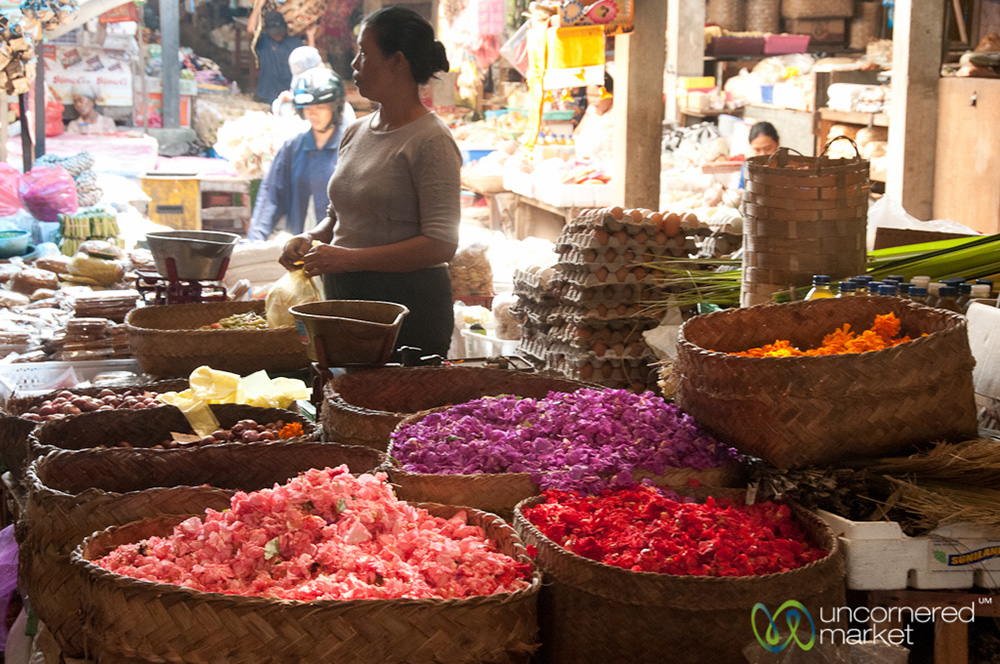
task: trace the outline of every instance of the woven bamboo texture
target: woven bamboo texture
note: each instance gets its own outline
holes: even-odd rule
[[[272,372],[292,371],[309,365],[305,347],[294,327],[259,330],[199,330],[200,326],[212,324],[227,316],[253,311],[264,315],[264,301],[247,302],[217,302],[144,307],[130,311],[125,320],[132,352],[146,373],[157,376],[186,376],[199,366],[208,365],[215,369],[246,375],[261,370]]]
[[[383,451],[387,449],[390,435],[402,419],[414,413],[450,404],[461,403],[482,397],[509,394],[528,397],[544,397],[550,391],[572,391],[593,385],[577,381],[531,373],[488,368],[452,366],[446,367],[384,368],[371,371],[343,374],[324,385],[324,397],[320,417],[326,439],[348,441],[352,443],[370,446]]]
[[[865,50],[869,42],[878,38],[880,32],[882,6],[880,2],[861,1],[857,3],[854,16],[850,23],[849,45],[852,50]]]
[[[747,577],[680,576],[629,571],[574,555],[545,536],[523,516],[522,510],[541,501],[538,497],[518,504],[513,525],[526,544],[537,548],[536,564],[542,572],[544,584],[538,607],[542,644],[538,659],[549,664],[577,664],[581,662],[621,662],[657,664],[703,664],[707,661],[745,662],[741,650],[754,640],[750,619],[752,608],[758,601],[773,611],[789,598],[801,601],[814,616],[821,607],[842,606],[845,600],[845,568],[842,551],[834,534],[816,515],[796,507],[794,513],[813,543],[831,551],[827,557],[786,573]]]
[[[21,484],[31,457],[28,439],[34,428],[35,423],[11,415],[0,415],[0,457],[15,483]]]
[[[746,0],[708,0],[707,15],[708,22],[712,23],[731,31],[744,31],[747,19],[747,9]]]
[[[789,468],[903,453],[914,444],[937,440],[957,441],[975,437],[977,430],[972,375],[973,364],[964,316],[891,297],[827,299],[729,310],[693,318],[681,326],[675,370],[680,376],[675,402],[719,438],[744,453],[761,457],[778,467]],[[875,316],[892,311],[902,322],[902,331],[914,340],[877,352],[817,357],[757,358],[726,355],[786,338],[798,348],[818,347],[824,336],[848,322],[856,332],[871,327]]]
[[[783,18],[790,19],[833,18],[847,18],[854,15],[854,0],[781,0],[781,13]]]
[[[19,525],[21,587],[26,591],[40,619],[46,624],[66,655],[77,658],[84,655],[82,600],[86,581],[69,562],[69,554],[88,535],[108,527],[159,515],[200,513],[206,508],[227,509],[234,491],[254,491],[287,481],[302,471],[345,464],[355,473],[371,471],[381,462],[381,454],[368,448],[309,442],[225,448],[212,446],[186,450],[167,450],[153,457],[125,449],[70,451],[53,452],[33,462],[28,473],[29,492],[25,514]]]
[[[151,449],[171,438],[171,432],[190,433],[191,429],[182,412],[172,405],[164,407],[140,410],[116,410],[85,413],[70,419],[56,420],[44,423],[34,429],[28,440],[30,458],[35,458],[59,449],[76,450],[116,445],[121,442],[127,442],[142,453],[152,456],[169,450]],[[288,410],[273,408],[262,408],[239,404],[218,404],[210,406],[221,428],[228,429],[242,419],[252,419],[261,424],[283,420],[287,423],[296,422],[302,425],[304,435],[284,440],[286,442],[302,442],[319,440],[321,433],[320,427],[301,415]],[[222,443],[214,446],[226,448],[269,445],[275,441],[264,441],[252,443]]]
[[[751,32],[780,33],[780,23],[781,15],[780,10],[781,0],[746,0],[746,30]]]
[[[167,535],[180,518],[147,520],[96,533],[75,550],[72,561],[89,579],[87,615],[90,621],[88,645],[99,661],[132,662],[151,661],[181,664],[309,664],[324,662],[343,664],[458,664],[527,662],[537,646],[537,598],[541,576],[536,572],[529,588],[512,593],[463,599],[419,599],[298,602],[207,593],[169,585],[141,581],[110,573],[88,562],[109,552],[113,547],[154,535]],[[497,542],[499,550],[523,562],[531,562],[519,537],[502,519],[484,512],[468,511],[469,522],[483,527],[488,537]],[[459,508],[424,504],[436,516],[451,517]]]
[[[859,157],[852,159],[835,159],[794,155],[783,147],[774,155],[748,158],[748,174],[744,204],[744,251],[741,305],[746,306],[771,302],[773,293],[791,287],[808,286],[814,274],[825,274],[837,278],[863,273],[866,266],[866,237],[868,202],[870,186],[868,162]]]

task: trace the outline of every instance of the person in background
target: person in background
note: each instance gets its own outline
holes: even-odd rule
[[[323,61],[318,50],[310,46],[303,46],[293,50],[289,57],[289,66],[292,76],[290,89],[281,92],[272,104],[272,114],[283,117],[291,116],[298,112],[294,104],[294,89],[299,78],[306,72],[318,67],[324,67]],[[356,119],[355,110],[345,101],[341,124],[345,127]]]
[[[613,104],[613,81],[609,74],[605,73],[605,86],[588,85],[586,89],[587,99],[587,106],[582,118],[574,131],[574,140],[576,156],[581,159],[600,160],[610,163],[612,158],[614,129],[612,112]]]
[[[114,121],[110,118],[99,114],[96,109],[97,94],[93,89],[87,86],[74,86],[73,91],[73,105],[80,117],[69,122],[66,128],[66,133],[83,134],[111,134],[117,131]]]
[[[460,184],[461,154],[447,125],[422,103],[418,89],[437,73],[450,69],[444,46],[435,38],[432,26],[413,10],[394,5],[367,15],[360,24],[359,50],[352,63],[360,94],[378,104],[380,110],[353,123],[343,133],[338,166],[329,186],[330,204],[327,217],[318,227],[286,242],[280,263],[289,270],[301,262],[307,278],[323,274],[326,298],[392,301],[406,306],[411,312],[403,321],[396,346],[417,346],[427,354],[447,355],[453,327],[453,300],[447,264],[457,249],[460,218]]]
[[[296,49],[304,45],[301,37],[288,35],[287,23],[281,13],[276,11],[270,11],[263,17],[263,28],[254,47],[259,63],[259,75],[255,99],[271,104],[280,93],[290,87],[292,75],[289,65],[289,56]],[[253,10],[249,18],[247,29],[250,34],[256,34],[260,21],[264,0],[256,0]],[[315,36],[318,29],[318,23],[306,29],[306,35],[309,46],[315,46]]]
[[[345,103],[345,91],[342,81],[331,71],[318,66],[302,74],[296,81],[294,103],[299,113],[310,123],[311,128],[281,147],[260,186],[248,233],[248,240],[267,240],[282,218],[286,230],[294,235],[309,230],[307,222],[310,218],[314,221],[325,218],[329,200],[327,187],[336,167],[343,124],[342,120]]]
[[[771,123],[765,122],[758,122],[751,126],[749,134],[749,141],[751,156],[757,156],[768,155],[776,153],[780,145],[780,141],[778,133],[776,129]]]

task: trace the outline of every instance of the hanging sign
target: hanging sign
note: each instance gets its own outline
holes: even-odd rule
[[[109,51],[78,46],[44,45],[46,83],[62,103],[71,105],[75,87],[89,87],[95,93],[97,106],[133,106],[133,79],[130,58],[125,52]]]

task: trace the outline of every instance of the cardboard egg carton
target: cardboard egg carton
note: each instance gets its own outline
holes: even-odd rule
[[[550,334],[551,343],[548,351],[552,354],[549,359],[557,357],[570,358],[581,363],[590,362],[598,362],[609,360],[621,363],[640,362],[655,358],[654,354],[650,347],[643,341],[632,340],[629,344],[618,344],[612,347],[596,345],[592,348],[579,348],[558,339]]]
[[[562,303],[573,303],[597,310],[602,304],[606,308],[616,308],[620,305],[627,306],[632,303],[654,299],[659,295],[659,288],[646,284],[632,283],[615,285],[609,284],[593,287],[585,287],[571,282],[567,282],[560,285],[556,292],[556,298]]]
[[[647,310],[646,306],[638,302],[631,302],[613,306],[601,303],[593,308],[570,304],[564,304],[557,307],[550,313],[549,322],[555,325],[562,321],[569,323],[596,325],[622,320],[631,321],[645,321],[656,323],[661,316]]]
[[[646,360],[635,358],[630,359],[594,358],[561,353],[557,351],[549,351],[548,366],[569,378],[578,380],[598,383],[607,387],[640,391],[650,386],[655,379],[655,373]]]
[[[578,348],[590,349],[596,344],[602,344],[608,347],[619,346],[625,346],[637,342],[643,342],[642,333],[656,324],[651,322],[640,322],[625,320],[590,324],[584,324],[566,321],[552,326],[550,336]]]
[[[536,326],[544,326],[548,327],[551,323],[551,316],[557,307],[554,301],[547,303],[543,303],[519,298],[517,302],[510,309],[511,313],[517,316],[523,316],[525,319],[525,323],[530,323]]]
[[[526,338],[522,335],[518,348],[518,353],[523,356],[540,364],[547,365],[547,359],[549,352],[549,344],[543,338],[535,337]]]
[[[639,255],[646,251],[654,252],[658,255],[675,257],[689,255],[697,252],[698,247],[694,236],[680,233],[671,237],[662,232],[654,236],[623,236],[616,234],[609,235],[595,231],[586,231],[573,233],[565,233],[555,240],[556,253],[564,253],[574,250],[593,250],[604,253],[609,248],[623,252],[629,248]]]
[[[658,273],[642,266],[629,267],[624,265],[612,271],[603,266],[580,266],[566,265],[559,267],[558,278],[553,280],[556,285],[564,283],[571,283],[584,288],[594,288],[606,285],[641,284],[655,284],[658,278]]]
[[[601,250],[595,249],[580,249],[572,245],[567,244],[560,247],[556,253],[560,255],[559,265],[603,266],[613,270],[623,266],[632,266],[652,262],[673,256],[668,248],[649,245],[642,247],[609,247]]]

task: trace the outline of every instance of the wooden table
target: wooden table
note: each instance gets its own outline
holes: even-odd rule
[[[936,591],[907,589],[886,591],[857,591],[848,599],[853,606],[882,607],[941,608],[946,607],[963,608],[975,604],[975,618],[1000,618],[1000,597],[987,591],[951,590]],[[961,622],[944,622],[938,619],[934,624],[934,645],[933,660],[934,664],[968,664],[969,658],[968,635],[968,624]],[[901,627],[903,625],[880,623],[880,629]]]
[[[514,238],[521,239],[532,236],[550,240],[555,240],[562,231],[564,225],[576,218],[586,208],[580,207],[558,207],[539,200],[518,194],[514,194]]]

